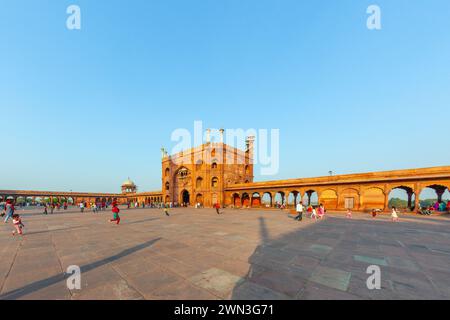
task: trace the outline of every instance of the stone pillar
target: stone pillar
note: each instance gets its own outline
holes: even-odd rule
[[[442,198],[444,193],[445,193],[445,189],[437,189],[436,192],[438,197],[438,201],[439,203],[442,202]]]
[[[415,194],[415,210],[417,211],[420,205],[420,193],[418,190]]]
[[[412,197],[413,193],[412,191],[408,191],[407,193],[408,199],[408,205],[407,205],[410,210],[412,207]]]
[[[386,191],[385,196],[384,211],[388,211],[389,209],[389,192],[387,192]]]

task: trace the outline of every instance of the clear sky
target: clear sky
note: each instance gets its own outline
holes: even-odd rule
[[[348,173],[446,165],[450,164],[449,132],[450,104],[450,1],[446,0],[269,0],[132,0],[128,1],[96,0],[2,0],[0,6],[0,102],[2,151],[0,189],[31,189],[117,192],[128,175],[142,190],[157,190],[161,188],[160,147],[173,147],[170,134],[179,127],[193,130],[193,121],[202,120],[205,127],[280,129],[280,169],[278,174],[270,177],[256,175],[256,180],[278,179],[327,175],[329,170],[339,173]],[[372,32],[366,28],[367,8],[372,3],[381,7],[382,30]],[[66,9],[71,3],[81,7],[81,30],[70,31],[66,27]]]

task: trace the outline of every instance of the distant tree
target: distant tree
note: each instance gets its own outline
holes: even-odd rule
[[[403,209],[408,207],[408,202],[399,198],[393,198],[389,200],[389,207],[403,208]]]

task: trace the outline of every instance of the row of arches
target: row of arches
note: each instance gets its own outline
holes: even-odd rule
[[[203,206],[206,199],[205,198],[203,193],[197,193],[193,195],[191,195],[189,191],[185,189],[183,189],[180,194],[179,199],[179,200],[181,204],[192,205],[201,204],[199,205]],[[210,199],[211,200],[211,204],[213,204],[217,203],[218,199],[218,194],[216,193],[212,193]],[[164,200],[167,205],[169,203],[173,201],[172,200],[170,196],[166,195]]]
[[[297,190],[241,192],[232,193],[228,204],[237,207],[293,207],[300,203],[307,206],[309,205],[316,206],[322,203],[326,208],[330,209],[345,210],[343,209],[366,210],[379,209],[386,210],[394,206],[399,208],[413,210],[419,207],[426,207],[431,204],[447,202],[450,201],[450,192],[447,186],[436,184],[432,184],[415,190],[410,186],[401,185],[392,187],[367,187],[363,189],[358,188],[322,189],[301,191]]]
[[[289,205],[293,206],[301,202],[307,205],[318,205],[318,193],[312,190],[305,193],[303,197],[301,197],[300,192],[296,191],[289,192],[289,193],[281,191],[274,193],[268,192],[258,193],[260,192],[248,193],[243,193],[242,196],[237,193],[233,194],[232,199],[232,204],[236,207],[262,207],[272,207],[280,205]]]
[[[12,200],[18,205],[24,205],[31,204],[29,205],[46,204],[61,204],[76,205],[81,202],[86,202],[91,203],[95,202],[98,203],[102,202],[107,203],[112,203],[113,201],[117,201],[117,197],[87,197],[79,196],[81,197],[67,196],[38,196],[4,195],[0,195],[0,203],[4,202],[8,199]]]
[[[162,195],[159,195],[155,196],[145,196],[129,198],[128,197],[127,201],[132,203],[135,202],[141,203],[143,202],[147,205],[149,205],[155,203],[162,203],[163,201],[163,197]]]
[[[204,187],[204,180],[202,177],[198,177],[196,180],[195,185],[197,189],[200,189]],[[214,177],[212,178],[211,179],[211,186],[212,188],[216,188],[220,185],[219,184],[220,181],[218,177]],[[167,181],[164,186],[165,190],[168,191],[170,190],[170,182]]]

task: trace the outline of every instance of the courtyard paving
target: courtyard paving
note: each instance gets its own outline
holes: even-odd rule
[[[109,211],[102,213],[57,212],[53,215],[44,216],[27,210],[23,215],[26,235],[22,237],[11,235],[12,223],[0,224],[0,299],[275,299],[450,299],[450,220],[446,217],[403,217],[399,223],[391,223],[385,215],[374,220],[363,214],[355,214],[353,219],[347,219],[341,214],[330,214],[323,221],[315,222],[307,218],[300,222],[295,221],[284,211],[235,210],[229,209],[219,216],[212,209],[173,209],[169,218],[159,209],[122,210],[122,223],[118,226],[107,222],[111,215]],[[64,273],[71,264],[81,267],[81,290],[68,290]],[[366,271],[371,264],[381,267],[381,290],[369,290],[365,282],[369,276]]]

